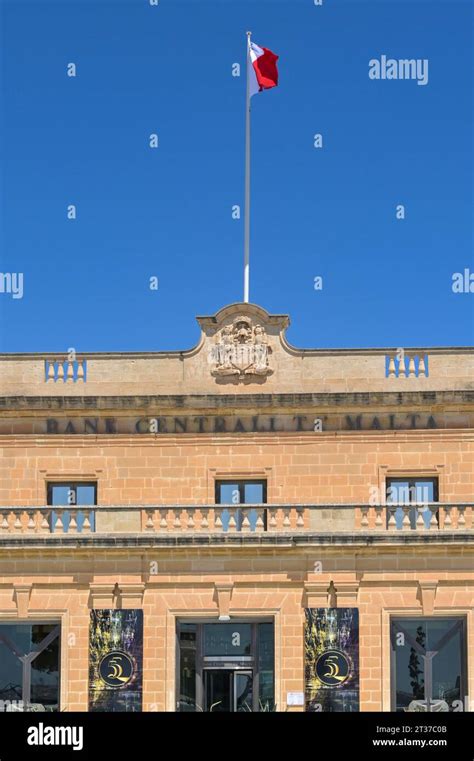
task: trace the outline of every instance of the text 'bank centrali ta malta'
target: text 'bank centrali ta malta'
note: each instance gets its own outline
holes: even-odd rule
[[[296,349],[286,341],[287,315],[271,315],[256,305],[239,303],[198,319],[202,332],[198,346],[187,351],[69,355],[10,354],[1,356],[0,627],[0,708],[9,711],[471,711],[474,698],[474,368],[472,348],[363,349]]]

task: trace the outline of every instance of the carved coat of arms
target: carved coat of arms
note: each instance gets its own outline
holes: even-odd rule
[[[211,374],[215,376],[237,376],[242,379],[249,376],[265,376],[272,373],[268,360],[271,349],[268,344],[265,328],[258,324],[253,327],[251,318],[244,316],[239,316],[234,319],[232,323],[223,327],[216,336],[216,341],[210,351],[210,359],[212,366]]]

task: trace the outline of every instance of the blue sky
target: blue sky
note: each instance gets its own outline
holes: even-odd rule
[[[24,273],[23,299],[0,293],[0,351],[166,350],[190,348],[198,340],[197,314],[211,314],[226,304],[242,299],[243,220],[232,220],[232,205],[243,204],[244,174],[245,30],[252,29],[254,41],[279,53],[280,87],[253,97],[252,156],[251,300],[272,312],[290,314],[289,341],[303,347],[473,345],[473,293],[452,293],[452,273],[473,270],[473,81],[472,2],[325,0],[320,8],[311,0],[191,0],[160,0],[157,8],[145,0],[64,0],[52,2],[1,1],[2,89],[0,114],[2,133],[0,272]],[[429,59],[429,82],[368,79],[368,60],[381,57]],[[67,220],[67,204],[77,204],[77,220]],[[323,133],[323,149],[313,148],[313,134]],[[405,220],[396,220],[396,204],[405,204]],[[158,133],[159,149],[149,148],[149,134]],[[75,79],[65,75],[70,61],[78,66]],[[242,64],[242,77],[231,77],[233,63]],[[149,278],[159,277],[158,291],[149,290]],[[323,290],[314,290],[314,277],[323,276]]]

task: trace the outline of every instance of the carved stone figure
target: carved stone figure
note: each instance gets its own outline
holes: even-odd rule
[[[213,365],[211,372],[214,376],[234,375],[241,379],[251,376],[265,376],[270,374],[274,371],[269,367],[269,356],[271,349],[268,344],[265,328],[261,325],[252,326],[252,320],[246,316],[239,316],[234,319],[232,323],[224,326],[216,336],[216,342],[211,350],[211,361]]]
[[[244,317],[240,317],[234,320],[233,326],[234,342],[240,344],[246,344],[252,342],[252,327],[250,318]]]

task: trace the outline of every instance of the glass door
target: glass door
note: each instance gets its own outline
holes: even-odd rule
[[[233,691],[234,705],[233,710],[237,712],[252,712],[253,708],[253,675],[251,671],[233,671]]]
[[[204,675],[205,711],[210,712],[229,712],[233,710],[231,697],[232,695],[232,671],[216,669],[217,670],[205,670]]]
[[[253,712],[253,675],[251,670],[246,671],[226,669],[204,669],[204,699],[205,711],[210,712]]]
[[[201,623],[186,620],[177,622],[176,710],[180,711],[205,712],[255,712],[276,710],[274,699],[274,625],[272,621],[232,620],[228,622],[209,621]]]

